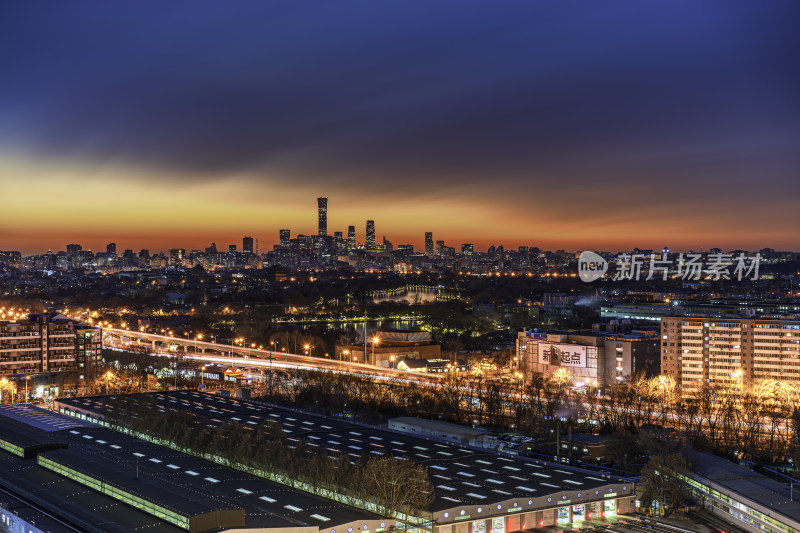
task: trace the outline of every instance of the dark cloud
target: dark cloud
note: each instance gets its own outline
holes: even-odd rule
[[[649,177],[715,184],[721,178],[747,182],[746,173],[768,160],[769,173],[760,179],[794,187],[800,129],[797,21],[800,7],[794,0],[714,2],[679,1],[643,2],[607,2],[262,2],[37,3],[5,4],[0,13],[0,117],[0,137],[7,150],[149,166],[199,181],[238,171],[361,187],[365,182],[393,191],[413,183],[429,187],[487,183],[494,187],[549,186],[566,179],[585,184],[601,178],[622,187]]]

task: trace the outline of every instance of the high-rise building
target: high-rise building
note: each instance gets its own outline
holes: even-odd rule
[[[250,253],[250,254],[254,253],[254,240],[252,237],[246,236],[244,237],[243,238],[243,247],[242,249],[244,253]]]
[[[436,254],[438,255],[442,255],[445,247],[445,241],[443,240],[437,240],[436,243]]]
[[[355,226],[352,225],[348,226],[348,230],[347,245],[348,249],[353,250],[356,248],[356,241]]]
[[[369,251],[374,251],[376,248],[375,231],[375,227],[374,220],[366,220],[366,249]]]
[[[425,254],[429,257],[434,256],[434,245],[432,232],[425,232]]]
[[[116,258],[116,243],[109,243],[106,248],[106,252],[110,260],[111,259]]]
[[[77,322],[59,314],[30,315],[26,320],[14,322],[0,321],[0,374],[21,376],[39,373],[76,371],[81,379],[93,378],[95,367],[101,357],[101,329],[90,325]]]
[[[318,200],[318,236],[327,236],[327,203],[328,199],[324,197],[320,197]]]
[[[336,239],[338,241],[343,239],[343,234],[341,231],[338,231],[334,232],[334,239]]]
[[[186,254],[185,249],[179,249],[169,249],[169,264],[172,266],[183,266],[184,259]]]
[[[81,252],[83,247],[79,244],[67,244],[66,249],[67,254],[70,255],[75,255]]]
[[[698,391],[706,384],[715,386],[741,388],[743,382],[758,381],[766,379],[800,385],[800,320],[780,319],[729,319],[690,317],[662,317],[661,322],[661,362],[662,374],[674,377],[684,395]]]
[[[472,244],[462,244],[461,247],[461,251],[462,255],[473,255],[474,251],[474,245]]]
[[[281,246],[289,246],[291,238],[290,237],[290,229],[280,229],[279,232],[279,242]]]

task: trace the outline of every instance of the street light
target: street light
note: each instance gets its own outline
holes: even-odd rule
[[[201,389],[204,389],[204,372],[206,368],[206,366],[201,366]]]
[[[372,362],[374,365],[375,361],[375,354],[374,349],[375,351],[375,346],[380,342],[380,338],[378,336],[374,336],[372,339]]]
[[[395,363],[396,357],[393,353],[391,356],[390,354],[391,368],[394,369],[395,367]]]
[[[28,383],[31,376],[25,376],[25,383],[26,387],[25,394],[25,403],[28,403],[28,397],[29,399],[28,390]]]

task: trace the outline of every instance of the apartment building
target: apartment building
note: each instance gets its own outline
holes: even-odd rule
[[[741,387],[742,383],[767,379],[790,382],[800,385],[800,320],[793,318],[715,319],[699,317],[664,317],[661,321],[661,362],[662,374],[674,377],[684,394],[689,394],[700,389],[706,384],[730,387]]]
[[[76,371],[81,379],[92,374],[93,369],[101,357],[101,329],[90,325],[74,321],[60,314],[50,314],[31,315],[25,320],[14,322],[0,321],[0,375],[8,375],[17,376],[72,371]]]

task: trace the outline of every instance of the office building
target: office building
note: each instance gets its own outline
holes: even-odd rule
[[[185,249],[177,248],[175,249],[169,249],[169,262],[170,266],[183,266],[184,259],[186,254]]]
[[[254,239],[251,237],[247,236],[243,238],[243,246],[242,251],[247,254],[251,254],[254,253]]]
[[[101,328],[74,321],[60,314],[30,315],[27,319],[14,322],[0,321],[0,374],[18,376],[55,372],[76,371],[81,379],[94,374],[94,369],[101,356]],[[24,386],[21,382],[18,386],[18,390]]]
[[[279,229],[279,240],[280,246],[290,246],[291,236],[290,238],[291,233],[290,229]]]
[[[425,248],[425,253],[428,257],[432,257],[434,254],[434,245],[432,232],[425,232],[425,238],[424,242]]]
[[[462,255],[473,255],[474,251],[474,245],[472,244],[462,244],[461,247],[461,251]]]
[[[110,259],[114,260],[112,259],[116,258],[116,243],[108,243],[106,249],[106,253]]]
[[[375,232],[375,227],[374,220],[366,220],[366,249],[369,251],[375,251],[376,247]]]
[[[527,381],[537,374],[547,379],[561,369],[568,370],[572,386],[581,387],[607,387],[626,380],[639,373],[654,376],[659,374],[659,343],[656,331],[633,331],[626,333],[584,331],[539,333],[525,330],[518,333],[516,350],[519,370],[525,375]]]
[[[800,385],[800,319],[716,319],[697,317],[664,317],[661,321],[661,365],[663,374],[674,377],[684,395],[697,391],[705,385],[728,387],[741,387],[743,382],[771,379]]]
[[[321,196],[318,200],[318,236],[327,236],[327,203],[328,199]]]
[[[351,225],[348,228],[347,246],[349,250],[354,250],[356,247],[356,241],[355,226]]]

